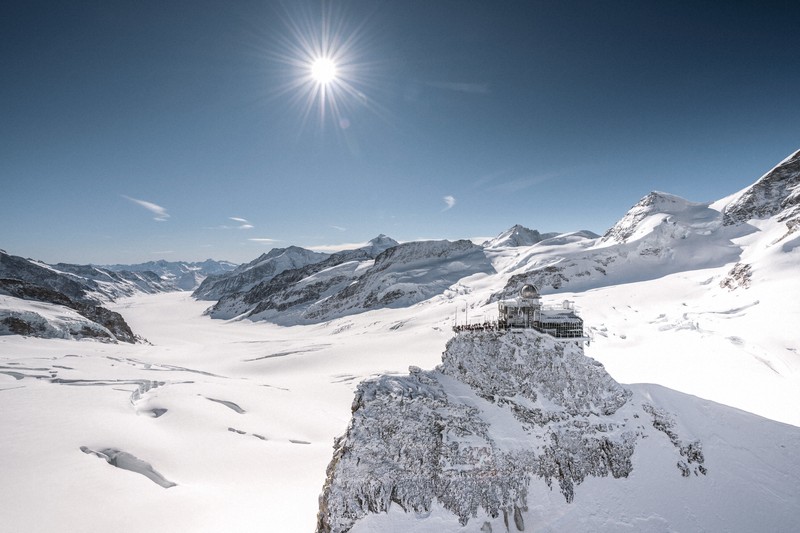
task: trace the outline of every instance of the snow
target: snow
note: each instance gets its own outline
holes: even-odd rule
[[[486,275],[467,280],[472,292],[424,302],[411,309],[377,310],[314,326],[283,327],[262,323],[213,320],[203,315],[207,303],[193,300],[185,293],[143,295],[121,301],[115,308],[151,345],[117,345],[12,336],[0,337],[0,367],[23,377],[0,373],[0,397],[3,401],[0,475],[6,481],[0,490],[5,506],[4,529],[21,531],[136,531],[143,522],[152,531],[312,531],[333,441],[347,426],[355,387],[364,377],[406,373],[409,365],[431,368],[440,362],[456,301],[478,301],[495,286]],[[763,303],[745,308],[753,299],[736,291],[711,299],[719,312],[702,315],[703,330],[721,329],[704,337],[695,330],[673,328],[650,340],[651,333],[666,325],[680,325],[682,302],[709,271],[689,279],[679,276],[662,281],[661,293],[644,307],[637,295],[652,281],[569,296],[578,301],[588,322],[607,329],[608,338],[597,335],[588,350],[621,382],[652,381],[800,425],[797,366],[791,357],[773,362],[784,374],[776,373],[747,352],[756,350],[767,335],[750,335],[732,322],[746,323],[768,303],[767,293],[757,296]],[[705,447],[713,476],[688,493],[678,480],[644,500],[660,501],[675,492],[700,499],[742,476],[760,476],[764,503],[773,484],[785,513],[799,514],[798,503],[785,493],[787,483],[797,491],[798,463],[788,452],[798,447],[797,434],[747,414],[733,415],[708,401],[700,404],[677,393],[650,386],[633,387],[643,394],[662,394],[661,404],[673,402],[682,422],[710,444],[719,438],[722,448]],[[591,514],[614,502],[607,485],[587,481],[576,490],[576,503],[568,505],[546,491],[546,507],[530,507],[527,520],[549,520],[551,530],[578,528],[584,522],[611,531],[615,526],[610,511]],[[116,449],[145,462],[176,486],[165,489],[141,474],[116,468],[81,449]],[[661,526],[685,531],[676,511],[643,512],[628,515],[627,528],[658,531]],[[385,531],[399,531],[414,517],[391,511]],[[635,478],[614,481],[625,494],[639,494]],[[442,531],[456,531],[457,520],[437,516]],[[361,532],[387,518],[380,514],[358,524]],[[753,504],[739,500],[728,507],[751,510]],[[633,322],[633,317],[656,318],[663,313],[666,320]],[[687,313],[702,311],[703,300],[688,306]],[[735,333],[743,339],[742,345],[725,339]],[[713,468],[729,462],[739,469]],[[725,419],[726,434],[714,422]],[[242,414],[219,401],[237,404]],[[702,411],[695,417],[684,403]],[[137,394],[143,384],[159,383]],[[646,454],[634,456],[646,464]]]
[[[346,427],[355,385],[364,377],[385,372],[405,372],[409,364],[433,367],[449,334],[433,331],[420,341],[412,324],[391,331],[389,327],[408,314],[399,311],[370,318],[381,323],[372,333],[360,328],[333,334],[335,325],[287,328],[261,323],[215,321],[202,314],[208,303],[194,301],[184,292],[126,298],[115,307],[151,345],[124,345],[0,336],[0,372],[0,395],[2,399],[0,446],[2,452],[0,497],[5,507],[3,531],[138,531],[144,522],[150,531],[310,531],[314,527],[317,504],[334,438]],[[164,488],[142,475],[123,470],[80,450],[82,446],[92,450],[117,449],[149,464],[176,487]],[[245,412],[239,412],[211,399],[234,403]],[[144,383],[159,382],[133,399]],[[387,350],[386,335],[399,344]],[[167,409],[161,416],[153,417],[154,409]]]

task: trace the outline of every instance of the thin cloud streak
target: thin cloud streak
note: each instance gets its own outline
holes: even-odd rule
[[[248,220],[241,217],[229,217],[230,220],[240,223],[240,224],[236,229],[242,230],[253,229],[254,227]]]
[[[254,242],[262,244],[272,244],[276,243],[281,242],[281,240],[270,238],[248,238],[247,240],[251,242]]]
[[[144,208],[153,213],[155,221],[161,222],[165,221],[171,217],[167,212],[165,208],[156,204],[151,202],[130,197],[125,195],[120,195],[124,198]]]

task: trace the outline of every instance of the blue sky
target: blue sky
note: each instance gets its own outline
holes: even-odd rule
[[[742,189],[800,146],[800,46],[796,43],[800,17],[793,2],[473,2],[469,1],[195,2],[6,2],[0,9],[0,249],[50,262],[107,263],[216,258],[244,262],[275,246],[321,247],[362,242],[382,232],[399,240],[492,236],[517,223],[543,231],[606,230],[649,190],[663,190],[697,201],[712,201]],[[336,55],[338,79],[325,87],[326,101],[322,107],[307,64],[317,45]]]

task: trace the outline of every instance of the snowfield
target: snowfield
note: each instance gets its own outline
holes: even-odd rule
[[[136,296],[113,306],[150,345],[111,344],[0,336],[0,396],[3,402],[0,442],[4,531],[138,531],[145,522],[149,531],[313,531],[333,442],[347,428],[354,391],[361,379],[385,374],[407,375],[409,364],[428,369],[438,365],[452,326],[451,310],[466,297],[455,292],[410,308],[378,310],[319,325],[283,327],[261,322],[213,320],[202,314],[208,305],[181,293]],[[638,396],[658,395],[704,445],[710,475],[686,488],[673,465],[665,465],[673,478],[659,494],[639,493],[637,478],[658,479],[661,472],[647,468],[647,444],[634,454],[634,474],[628,479],[588,479],[576,488],[575,502],[567,505],[560,494],[532,484],[526,521],[556,530],[583,526],[611,531],[623,526],[639,531],[682,530],[696,521],[671,522],[689,501],[703,501],[693,512],[716,512],[727,517],[721,524],[742,524],[741,531],[752,530],[750,498],[756,495],[789,531],[788,516],[800,516],[800,465],[794,452],[800,444],[800,429],[656,387],[641,385],[632,388]],[[604,362],[612,376],[623,382],[652,380],[717,401],[730,397],[730,403],[771,418],[799,425],[797,373],[782,377],[747,352],[752,339],[732,343],[726,330],[706,338],[693,327],[682,328],[681,294],[667,286],[666,318],[658,320],[657,306],[628,309],[625,303],[606,308],[609,298],[639,293],[633,285],[620,287],[618,296],[589,291],[579,300],[588,323],[597,330],[589,354]],[[433,513],[430,523],[392,508],[388,515],[371,515],[358,524],[358,531],[433,530],[462,531],[454,515]],[[127,453],[175,486],[166,489],[147,475],[146,467],[127,469],[93,453],[110,450]],[[758,311],[758,304],[721,317],[747,315]],[[689,353],[694,341],[708,347],[711,353]],[[650,341],[647,335],[666,325],[671,328]],[[663,499],[680,492],[680,499],[663,508]],[[643,315],[655,319],[638,324],[627,318]],[[723,311],[736,307],[729,303],[716,308]],[[715,327],[729,319],[716,317]]]
[[[313,531],[321,490],[334,439],[347,425],[355,386],[363,377],[386,372],[406,372],[408,365],[435,366],[450,332],[433,330],[420,340],[412,328],[396,327],[403,312],[374,314],[372,330],[340,324],[287,328],[261,323],[216,321],[202,315],[209,303],[195,301],[184,292],[133,297],[114,307],[153,345],[130,345],[0,336],[0,423],[4,429],[0,437],[3,515],[1,530],[35,532],[66,531],[140,531],[143,523],[151,531]],[[80,447],[96,451],[117,449],[145,462],[176,487],[164,488],[140,473],[115,467]]]

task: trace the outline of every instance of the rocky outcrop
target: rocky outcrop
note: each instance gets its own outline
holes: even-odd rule
[[[385,512],[394,504],[406,512],[430,514],[434,502],[458,517],[463,526],[479,513],[494,518],[502,516],[506,527],[523,531],[529,484],[539,482],[556,486],[568,503],[579,497],[577,488],[588,476],[625,478],[633,471],[632,456],[641,437],[667,438],[674,447],[672,455],[662,458],[677,466],[675,475],[682,476],[687,471],[702,475],[706,473],[701,443],[681,437],[669,412],[632,400],[632,394],[613,380],[598,362],[584,356],[580,344],[562,343],[533,331],[507,332],[462,332],[448,343],[441,367],[427,372],[412,368],[408,376],[386,376],[362,382],[355,395],[352,418],[345,435],[337,440],[320,501],[317,532],[343,533],[368,514]]]
[[[719,284],[721,288],[726,288],[732,291],[738,288],[747,288],[750,286],[752,278],[752,269],[749,264],[737,263],[728,273],[727,275]]]
[[[779,221],[786,223],[790,233],[796,230],[800,222],[800,150],[788,157],[754,183],[739,194],[738,198],[723,208],[723,221],[725,225],[737,225],[753,219],[762,219],[772,217],[777,217]]]
[[[14,279],[0,279],[0,294],[27,301],[32,301],[69,308],[86,319],[88,323],[77,321],[65,331],[61,328],[53,327],[43,315],[29,310],[22,312],[11,309],[0,309],[0,313],[3,317],[1,321],[7,333],[39,337],[48,337],[95,338],[112,341],[136,342],[136,338],[131,329],[120,314],[97,305],[73,300],[64,294],[49,288]]]

